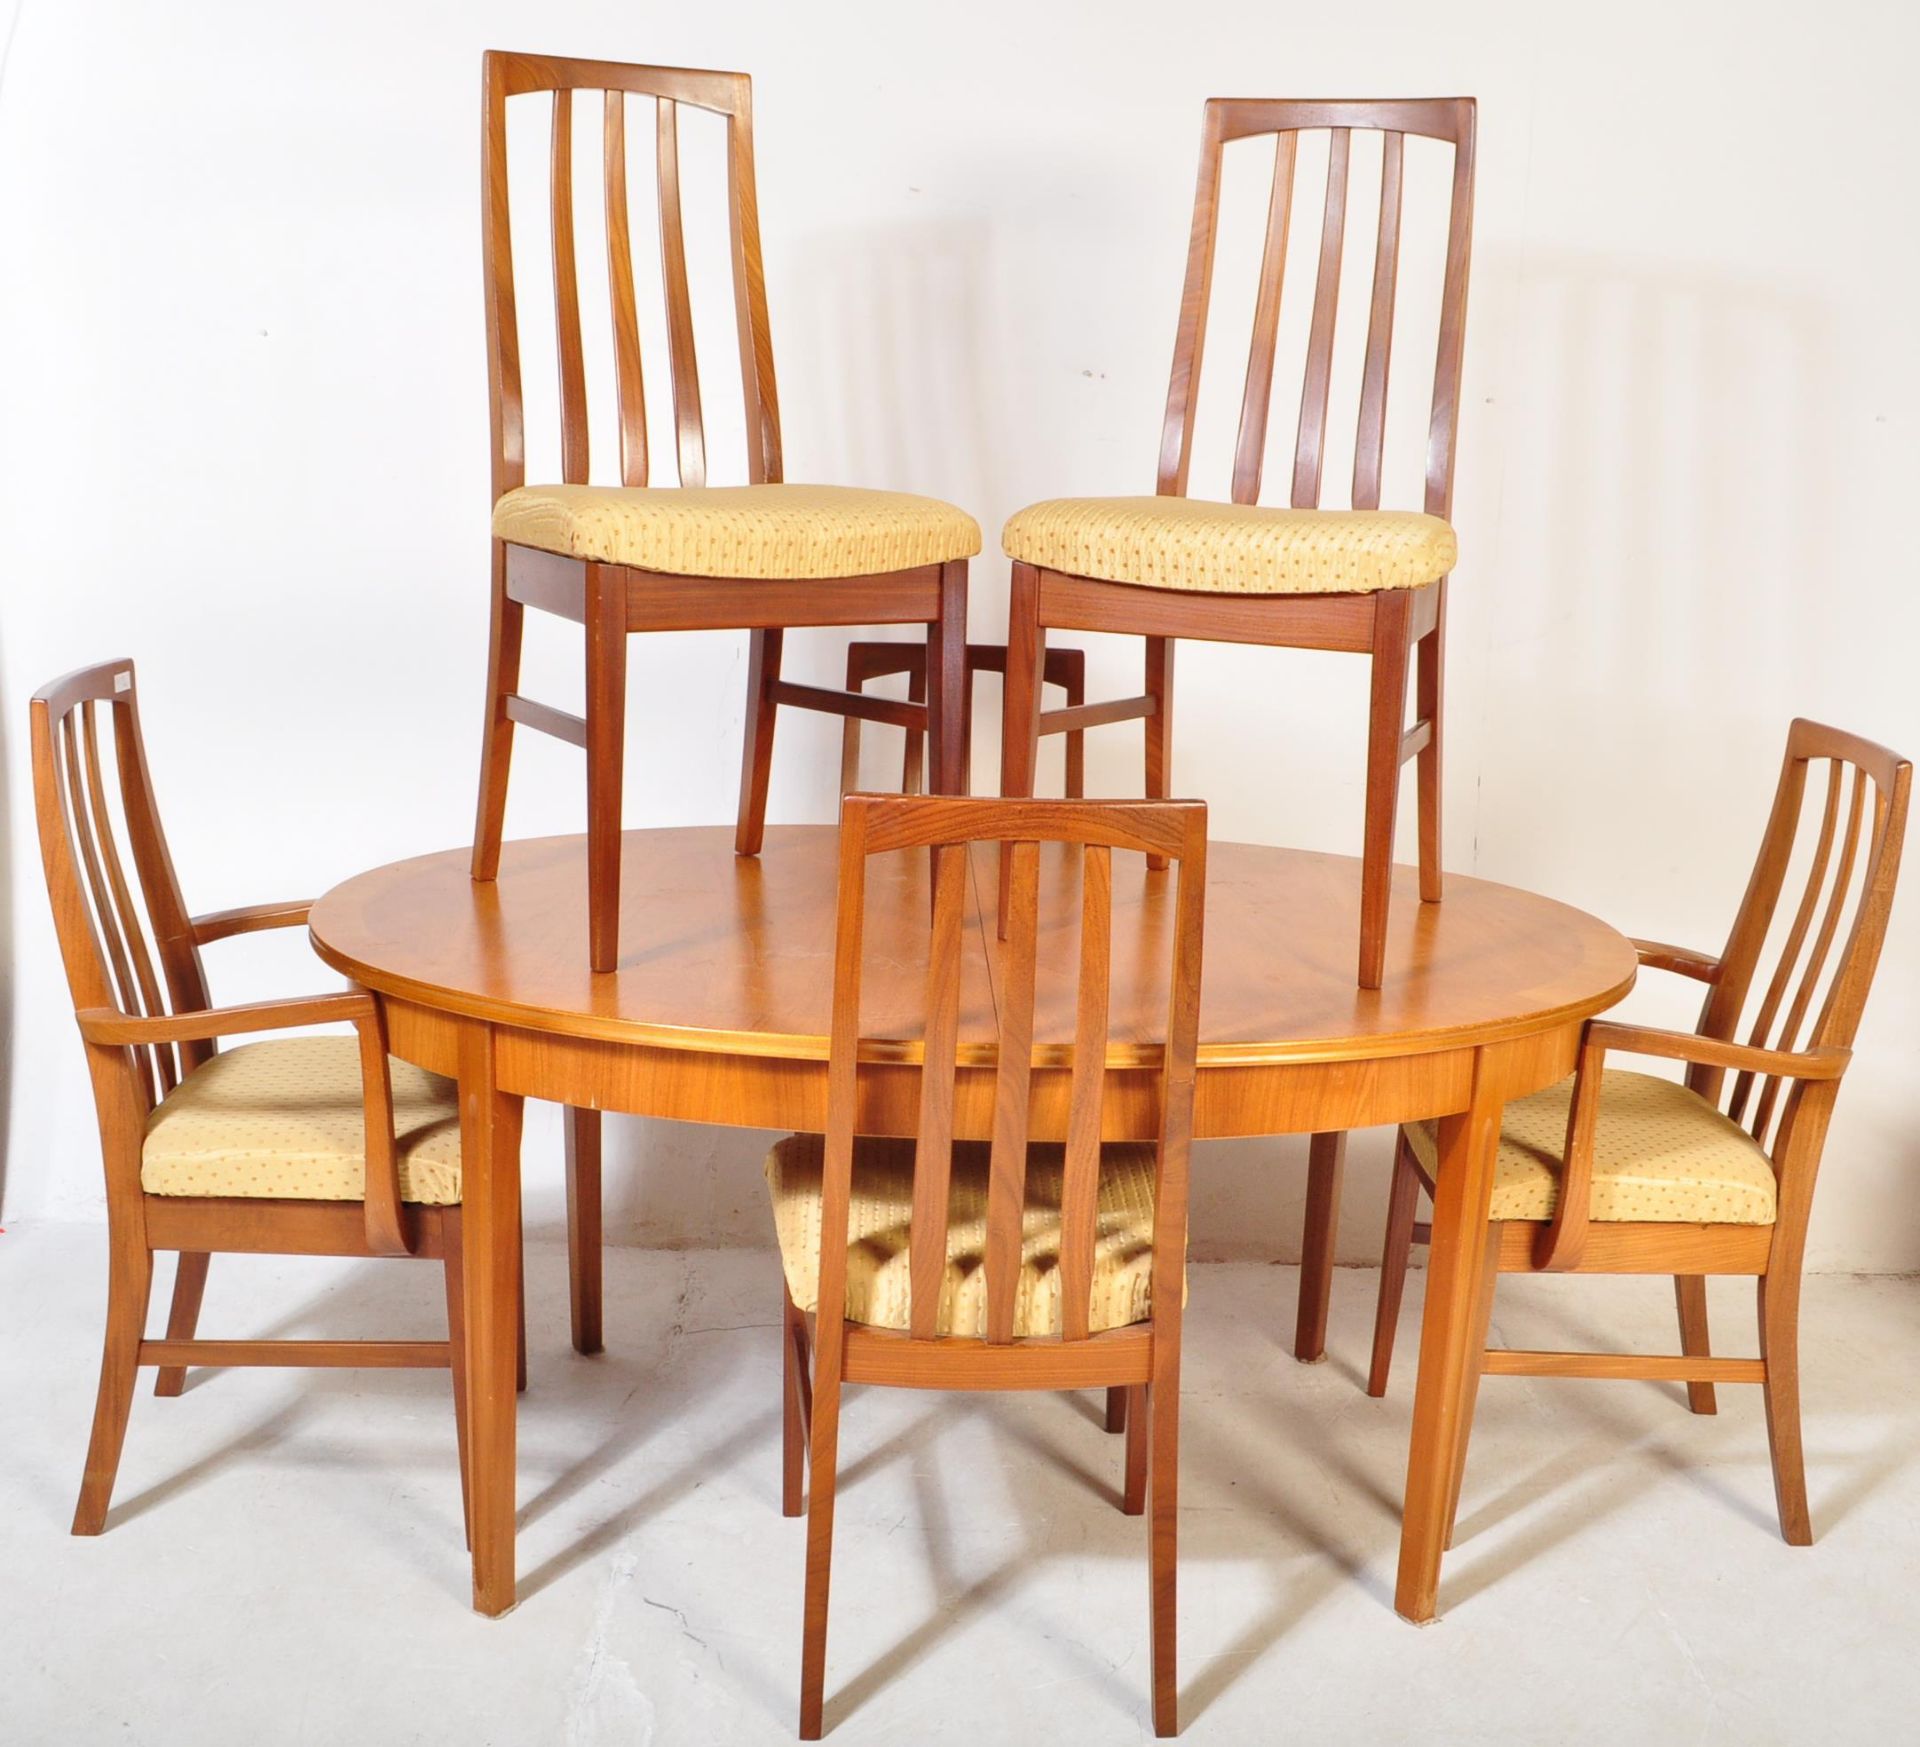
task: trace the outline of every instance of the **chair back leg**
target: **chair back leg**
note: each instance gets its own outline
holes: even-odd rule
[[[1144,1385],[1121,1386],[1108,1393],[1119,1395],[1125,1405],[1121,1416],[1125,1435],[1125,1459],[1122,1510],[1127,1515],[1141,1515],[1145,1512],[1149,1477],[1151,1424],[1147,1403],[1147,1391]]]
[[[1378,1398],[1386,1393],[1413,1238],[1420,1183],[1410,1148],[1403,1133],[1397,1139],[1386,1221],[1367,1393]]]
[[[178,1257],[167,1331],[168,1340],[188,1340],[194,1337],[204,1293],[210,1259],[208,1252],[181,1252]],[[183,1392],[186,1374],[185,1366],[166,1366],[159,1369],[154,1390],[156,1397],[178,1397]]]
[[[138,1371],[138,1355],[147,1317],[153,1270],[152,1254],[141,1237],[130,1237],[111,1228],[107,1318],[96,1406],[81,1490],[72,1526],[73,1535],[97,1535],[103,1530],[126,1431]]]

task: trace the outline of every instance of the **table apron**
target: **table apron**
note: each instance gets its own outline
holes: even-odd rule
[[[498,1083],[503,1091],[566,1104],[675,1120],[754,1128],[820,1132],[825,1125],[826,1061],[740,1055],[601,1041],[504,1025],[495,1027]],[[1195,1133],[1206,1138],[1343,1130],[1421,1119],[1464,1110],[1470,1102],[1475,1045],[1355,1060],[1201,1066],[1196,1089]],[[386,998],[390,1047],[395,1055],[437,1072],[456,1075],[460,1017],[410,1001]],[[920,1072],[916,1064],[869,1064],[860,1072],[860,1133],[910,1136],[917,1127]],[[1573,1072],[1581,1024],[1563,1021],[1498,1045],[1515,1097],[1551,1084]],[[1109,1070],[1103,1129],[1108,1140],[1152,1139],[1159,1121],[1159,1085],[1153,1070]],[[963,1067],[956,1082],[955,1131],[961,1137],[988,1138],[992,1129],[993,1072]],[[1038,1139],[1064,1139],[1070,1086],[1066,1069],[1040,1069],[1033,1076],[1032,1133]]]

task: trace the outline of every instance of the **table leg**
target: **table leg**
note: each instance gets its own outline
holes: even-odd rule
[[[517,1338],[521,1256],[520,1146],[524,1100],[500,1092],[496,1079],[493,1031],[483,1023],[462,1027],[458,1056],[463,1178],[464,1317],[472,1522],[473,1608],[489,1617],[504,1614],[514,1606],[515,1467]]]
[[[1432,1231],[1395,1601],[1397,1612],[1417,1624],[1434,1620],[1441,1559],[1449,1533],[1455,1466],[1464,1454],[1463,1416],[1471,1412],[1480,1356],[1473,1351],[1487,1250],[1490,1203],[1504,1101],[1504,1064],[1496,1047],[1478,1052],[1469,1110],[1440,1120]]]

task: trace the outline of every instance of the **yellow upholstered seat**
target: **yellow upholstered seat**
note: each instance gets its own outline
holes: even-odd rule
[[[1450,524],[1434,516],[1400,512],[1279,509],[1166,496],[1047,500],[1016,513],[1003,529],[1003,551],[1016,561],[1080,577],[1190,592],[1268,595],[1368,592],[1428,585],[1449,574],[1457,559],[1456,539]]]
[[[1590,1218],[1599,1221],[1772,1225],[1776,1209],[1776,1178],[1765,1154],[1751,1136],[1703,1098],[1677,1082],[1637,1072],[1607,1069],[1603,1074],[1592,1169]],[[1574,1079],[1570,1078],[1505,1107],[1491,1211],[1493,1220],[1548,1220],[1555,1210]],[[1405,1134],[1429,1177],[1437,1162],[1436,1123],[1407,1124]]]
[[[909,1327],[909,1229],[912,1197],[914,1142],[901,1139],[862,1139],[856,1142],[849,1232],[847,1315],[855,1322],[903,1331]],[[1142,1322],[1150,1316],[1155,1150],[1149,1145],[1116,1144],[1103,1147],[1089,1325],[1095,1331]],[[949,1210],[948,1259],[938,1320],[939,1333],[979,1337],[985,1332],[986,1289],[984,1263],[988,1152],[984,1142],[955,1145]],[[802,1134],[778,1142],[768,1155],[766,1169],[787,1285],[795,1305],[808,1313],[816,1309],[821,1229],[822,1136]],[[1059,1204],[1063,1177],[1063,1148],[1036,1143],[1029,1151],[1021,1275],[1016,1298],[1015,1333],[1020,1337],[1061,1333]]]
[[[979,525],[962,510],[935,499],[905,493],[825,486],[775,484],[742,487],[652,488],[555,485],[520,487],[505,494],[494,507],[493,535],[503,541],[571,557],[663,573],[734,579],[805,580],[884,574],[971,557],[982,548]]]
[[[360,1200],[365,1192],[363,1084],[357,1038],[327,1036],[261,1041],[220,1052],[193,1072],[162,1101],[149,1120],[143,1148],[142,1188],[155,1195],[260,1197],[280,1199]],[[461,1156],[456,1086],[452,1081],[395,1059],[390,1068],[401,1194],[405,1201],[451,1205],[461,1200]]]

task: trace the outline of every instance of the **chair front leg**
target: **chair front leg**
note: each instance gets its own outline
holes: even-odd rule
[[[586,570],[586,761],[587,767],[589,952],[591,969],[597,973],[613,972],[618,963],[627,657],[626,592],[617,570],[592,564]]]
[[[178,1257],[167,1331],[168,1340],[190,1340],[194,1336],[207,1278],[210,1256],[205,1252],[181,1252]],[[185,1366],[167,1366],[159,1369],[154,1392],[157,1397],[177,1397],[183,1392],[186,1370]]]
[[[1376,598],[1369,726],[1363,848],[1358,981],[1363,988],[1379,988],[1383,978],[1400,768],[1403,758],[1411,599],[1406,590],[1388,590]]]
[[[506,546],[498,540],[493,542],[492,604],[485,721],[471,873],[476,881],[496,878],[502,839],[514,729],[507,712],[506,698],[516,691],[519,682],[525,606],[509,598],[506,591]]]
[[[779,681],[784,639],[783,629],[771,628],[752,631],[735,852],[743,856],[758,856],[763,844],[777,708],[774,691]]]

